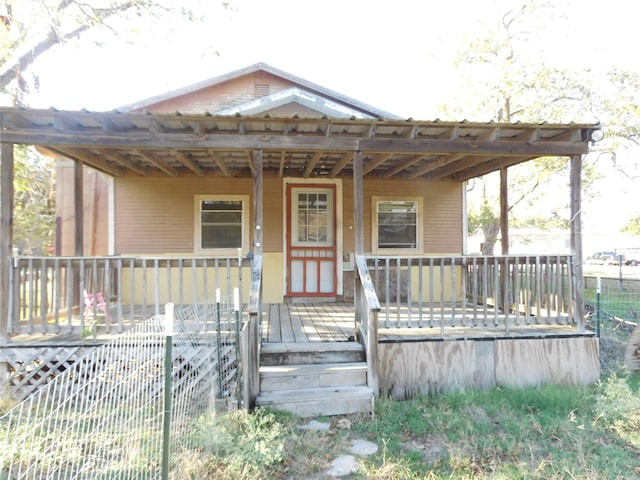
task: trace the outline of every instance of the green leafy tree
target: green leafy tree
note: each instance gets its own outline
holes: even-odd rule
[[[637,235],[640,235],[640,214],[636,214],[635,216],[631,217],[623,227],[621,231],[624,233],[629,233]]]
[[[16,106],[28,103],[29,92],[40,87],[37,72],[37,61],[44,55],[81,37],[85,41],[87,33],[99,31],[110,32],[120,39],[126,31],[134,35],[141,33],[137,25],[171,15],[179,15],[183,18],[194,19],[192,12],[184,7],[185,2],[161,0],[0,0],[0,92],[10,95],[7,101]],[[55,189],[54,166],[51,160],[38,154],[35,150],[17,147],[15,151],[15,182],[14,243],[22,253],[44,254],[51,251],[55,240]],[[197,5],[199,0],[189,0],[188,4]]]
[[[52,253],[54,247],[55,229],[55,212],[54,167],[52,159],[38,154],[31,148],[17,146],[15,150],[15,156],[21,160],[16,163],[14,179],[15,196],[14,209],[14,244],[22,254],[44,255]]]
[[[530,123],[596,122],[600,110],[604,107],[591,82],[592,74],[588,70],[578,72],[545,62],[545,52],[536,49],[537,39],[545,35],[562,23],[563,17],[550,1],[529,0],[506,12],[499,20],[487,28],[483,37],[469,38],[455,62],[463,79],[458,100],[441,108],[444,114],[453,118],[468,118],[472,115],[479,121],[518,122]],[[534,226],[545,228],[567,225],[568,221],[559,221],[560,210],[568,210],[569,195],[560,206],[557,202],[548,209],[547,221],[543,221],[538,214],[532,215],[532,206],[541,207],[546,192],[569,191],[568,159],[547,157],[509,167],[509,215],[519,221],[509,223],[518,226]],[[478,224],[475,234],[485,230],[483,248],[490,253],[499,234],[499,187],[487,190],[483,188],[481,197],[469,197],[471,210],[468,216],[487,222]],[[600,175],[594,165],[586,161],[583,171],[583,188],[588,192]],[[497,172],[483,177],[480,182],[497,185]]]

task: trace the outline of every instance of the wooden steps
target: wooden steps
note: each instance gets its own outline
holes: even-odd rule
[[[261,352],[260,383],[260,392],[256,400],[256,405],[274,409],[290,411],[303,417],[330,415],[338,415],[361,412],[371,413],[373,409],[373,392],[367,385],[367,369],[362,346],[356,342],[310,342],[306,343],[264,343]]]

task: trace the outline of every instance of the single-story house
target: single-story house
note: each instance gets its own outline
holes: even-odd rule
[[[592,382],[598,378],[598,342],[585,326],[582,297],[580,206],[580,169],[599,124],[526,124],[431,121],[404,119],[265,64],[260,63],[109,112],[1,109],[2,186],[10,185],[13,144],[36,145],[58,158],[56,257],[46,258],[11,257],[11,187],[2,189],[1,281],[8,294],[0,298],[1,337],[10,344],[18,335],[51,334],[84,327],[86,311],[73,320],[83,293],[104,296],[111,330],[124,330],[146,306],[156,312],[169,300],[180,305],[213,301],[216,287],[224,298],[238,285],[242,302],[256,324],[256,364],[247,387],[246,403],[279,406],[307,415],[369,409],[373,396],[386,391],[401,396],[419,392],[507,385]],[[565,156],[571,164],[572,254],[508,255],[507,187],[509,166],[544,156]],[[309,359],[331,349],[335,365],[340,344],[359,347],[363,390],[345,390],[340,403],[316,389],[311,394],[313,406],[290,400],[298,377],[320,377],[304,369],[285,382],[286,403],[267,386],[272,370],[289,356]],[[501,171],[503,255],[495,257],[467,255],[465,182],[493,171]],[[340,388],[331,383],[314,386],[336,391],[352,386],[342,376]],[[24,288],[19,284],[38,277],[40,288]],[[28,301],[26,292],[36,289],[41,301]],[[76,270],[75,282],[59,272]],[[347,406],[327,411],[327,404]]]

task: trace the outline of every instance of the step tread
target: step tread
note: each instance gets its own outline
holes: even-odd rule
[[[363,346],[357,342],[292,342],[290,343],[263,343],[261,347],[261,354],[278,353],[294,353],[317,352],[359,352],[363,351]]]
[[[324,387],[305,389],[284,390],[276,391],[261,392],[256,399],[258,405],[275,405],[283,403],[289,404],[294,403],[317,402],[329,400],[351,399],[358,398],[373,398],[373,393],[372,389],[366,386],[340,386],[336,387]]]
[[[349,362],[347,363],[308,364],[287,365],[261,366],[259,370],[261,377],[271,377],[279,376],[302,375],[335,374],[366,371],[367,367],[366,362]]]

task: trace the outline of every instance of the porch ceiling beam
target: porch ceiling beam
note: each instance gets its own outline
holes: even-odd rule
[[[391,152],[386,154],[379,154],[374,156],[374,158],[365,165],[363,171],[363,175],[366,175],[385,162],[394,155]]]
[[[452,178],[458,181],[463,181],[478,177],[499,169],[503,167],[507,167],[530,160],[536,157],[524,156],[519,157],[501,157],[492,159],[486,162],[480,163],[474,167],[471,167],[451,174]],[[441,175],[439,170],[433,178],[435,179],[440,178],[447,175]]]
[[[327,152],[360,150],[364,153],[395,153],[438,154],[457,153],[543,156],[547,155],[566,156],[588,153],[588,142],[558,141],[550,140],[527,142],[509,140],[487,141],[477,141],[453,139],[369,138],[336,136],[289,135],[266,133],[260,133],[240,135],[236,134],[220,134],[196,135],[191,132],[185,133],[154,133],[150,131],[129,133],[123,132],[109,132],[102,129],[83,131],[60,131],[53,129],[14,129],[10,128],[3,132],[2,142],[59,147],[67,146],[76,147],[115,147],[145,149],[158,149],[177,148],[181,149],[208,148],[231,150],[284,149],[291,151],[320,150]],[[455,127],[448,131],[448,137],[454,136]]]
[[[414,155],[407,160],[392,168],[383,173],[382,178],[387,179],[397,174],[414,165],[420,161],[425,158],[425,155]]]
[[[428,163],[424,166],[411,173],[407,178],[409,180],[415,179],[416,177],[424,175],[428,173],[436,170],[461,159],[464,156],[461,154],[456,154],[452,155],[446,155],[442,157],[438,158],[433,161]]]
[[[122,167],[114,166],[103,160],[97,158],[89,154],[83,150],[70,148],[68,149],[48,149],[55,153],[90,166],[98,170],[116,177],[123,176],[124,172]]]
[[[353,152],[346,152],[336,164],[332,170],[330,175],[334,179],[352,160],[353,156]]]
[[[118,163],[122,165],[128,169],[133,171],[143,176],[149,176],[149,169],[140,165],[128,158],[120,152],[106,149],[101,149],[97,151],[103,156],[112,160],[116,163]]]
[[[383,139],[378,138],[369,140],[360,140],[360,150],[367,152],[377,152],[414,153],[433,154],[464,153],[482,155],[521,155],[544,156],[560,156],[578,154],[584,154],[588,152],[588,147],[586,143],[554,141],[516,142],[508,140],[488,141],[455,140],[411,139]]]
[[[26,132],[8,131],[3,133],[3,142],[33,145],[85,148],[89,147],[147,149],[167,149],[171,148],[188,149],[208,148],[230,150],[252,150],[256,149],[275,150],[285,149],[291,151],[325,150],[334,152],[355,151],[358,147],[360,137],[325,137],[300,135],[296,136],[264,134],[249,134],[245,135],[229,134],[217,134],[201,136],[191,134],[169,133],[156,135],[148,133],[126,133],[118,134],[101,131],[65,133],[50,130]]]
[[[133,152],[140,156],[153,165],[166,173],[171,176],[177,176],[177,172],[176,169],[167,165],[163,162],[157,159],[152,155],[148,153],[138,149]]]
[[[312,156],[312,157],[307,165],[305,169],[304,176],[306,179],[310,176],[313,171],[313,170],[321,158],[324,152],[320,151],[316,151]]]
[[[204,170],[185,154],[177,150],[175,153],[178,160],[197,175],[200,176],[204,176]]]
[[[217,166],[226,178],[230,176],[228,168],[225,162],[224,161],[217,152],[211,149],[208,149],[207,151]]]

